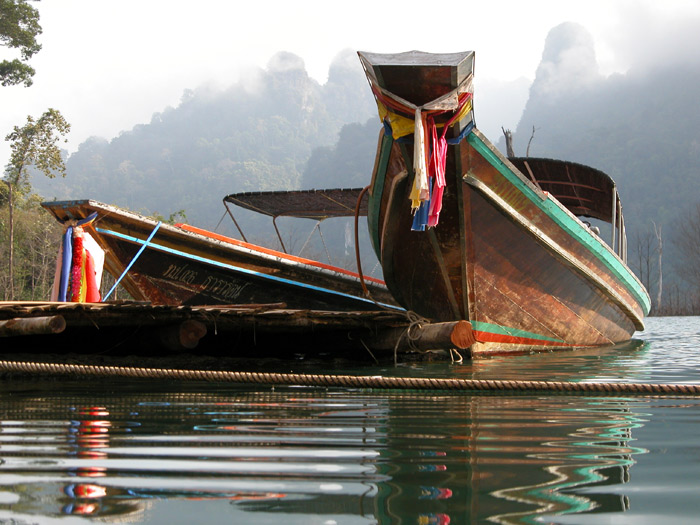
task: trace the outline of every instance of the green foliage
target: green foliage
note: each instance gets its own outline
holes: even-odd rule
[[[54,178],[57,173],[64,177],[66,170],[60,148],[56,145],[70,130],[70,126],[58,110],[50,108],[36,120],[31,116],[27,116],[27,123],[21,127],[17,126],[4,138],[11,144],[11,153],[10,160],[5,170],[6,180],[19,188],[28,184],[29,175],[27,171],[29,166],[33,166],[49,178]]]
[[[36,8],[30,5],[27,0],[0,0],[0,45],[20,50],[21,59],[3,60],[0,64],[0,83],[4,86],[17,85],[23,83],[27,87],[31,85],[35,70],[25,62],[41,49],[41,45],[37,42],[36,38],[42,31],[39,22],[39,14]]]
[[[155,212],[152,217],[156,220],[168,224],[173,225],[180,222],[186,222],[187,218],[185,210],[179,210],[170,214],[167,219],[159,213]]]
[[[15,126],[12,132],[5,137],[11,144],[11,154],[10,161],[6,167],[4,180],[7,190],[6,197],[8,214],[7,223],[7,280],[4,291],[6,300],[18,298],[14,293],[16,277],[15,250],[15,209],[22,204],[21,198],[29,195],[31,187],[29,181],[28,167],[33,166],[50,178],[55,177],[55,171],[65,177],[65,167],[61,153],[56,143],[70,130],[70,126],[56,109],[49,109],[35,121],[30,115],[25,125],[21,127]],[[19,231],[27,224],[21,223]],[[20,291],[25,287],[20,284]],[[34,285],[30,286],[33,294]],[[30,272],[32,279],[35,273]]]
[[[62,230],[61,226],[39,206],[39,199],[36,195],[28,194],[17,199],[14,212],[14,263],[12,287],[10,285],[10,272],[0,271],[0,296],[20,300],[48,300],[54,279],[56,259]],[[7,207],[3,206],[0,212],[0,268],[7,268],[9,263],[9,220]],[[6,185],[1,185],[6,193]]]

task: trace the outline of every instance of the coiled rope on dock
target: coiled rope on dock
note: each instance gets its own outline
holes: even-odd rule
[[[259,372],[154,368],[56,363],[0,361],[0,371],[7,372],[81,376],[189,380],[269,385],[332,387],[409,390],[434,390],[484,392],[530,393],[658,395],[700,396],[700,384],[668,384],[552,381],[443,378],[427,378],[347,375]]]

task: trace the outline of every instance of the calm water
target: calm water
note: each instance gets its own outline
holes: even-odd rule
[[[700,399],[539,395],[481,395],[304,388],[239,387],[228,384],[110,380],[80,381],[33,381],[4,383],[0,389],[0,524],[150,523],[362,524],[381,523],[432,524],[461,523],[686,523],[700,514]],[[348,373],[477,378],[678,382],[700,383],[700,318],[651,318],[640,343],[613,350],[537,355],[460,364],[426,364],[338,371]],[[284,370],[329,372],[298,363]]]

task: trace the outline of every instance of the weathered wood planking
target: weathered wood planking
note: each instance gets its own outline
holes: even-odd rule
[[[643,328],[643,318],[650,306],[647,292],[618,255],[580,221],[566,206],[541,190],[533,174],[524,175],[476,129],[447,149],[446,180],[439,225],[425,231],[410,231],[413,218],[408,199],[413,181],[412,136],[397,140],[384,128],[381,132],[369,195],[368,218],[373,244],[382,265],[387,286],[401,305],[433,320],[469,319],[477,341],[471,348],[473,355],[612,344],[628,340],[633,332]],[[422,105],[463,83],[473,65],[473,55],[466,53],[445,57],[413,52],[399,56],[361,53],[370,81],[416,105]],[[573,166],[587,180],[575,181],[568,176],[557,187],[574,211],[593,213],[597,219],[615,221],[615,211],[610,214],[611,192],[617,200],[615,185],[604,174],[583,166]],[[558,169],[557,160],[536,162],[547,170]],[[452,138],[465,127],[458,125],[446,135]],[[585,200],[577,189],[586,190]]]
[[[369,277],[364,279],[371,296],[366,298],[357,273],[315,261],[290,255],[212,233],[164,224],[158,225],[158,221],[112,206],[89,200],[43,203],[61,221],[85,217],[96,211],[99,217],[85,229],[106,252],[105,262],[107,271],[118,279],[131,264],[121,283],[134,299],[168,305],[211,305],[220,304],[286,302],[290,308],[342,310],[374,310],[381,306],[399,309],[382,281]],[[146,241],[157,226],[157,233],[146,246]]]

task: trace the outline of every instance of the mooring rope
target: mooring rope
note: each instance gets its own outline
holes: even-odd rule
[[[320,374],[256,372],[208,370],[175,369],[31,362],[0,361],[0,371],[82,376],[190,380],[270,385],[334,387],[410,390],[438,390],[484,392],[532,393],[652,395],[669,395],[692,396],[700,395],[700,384],[666,384],[550,381],[520,380],[488,380],[453,378],[424,378]]]

